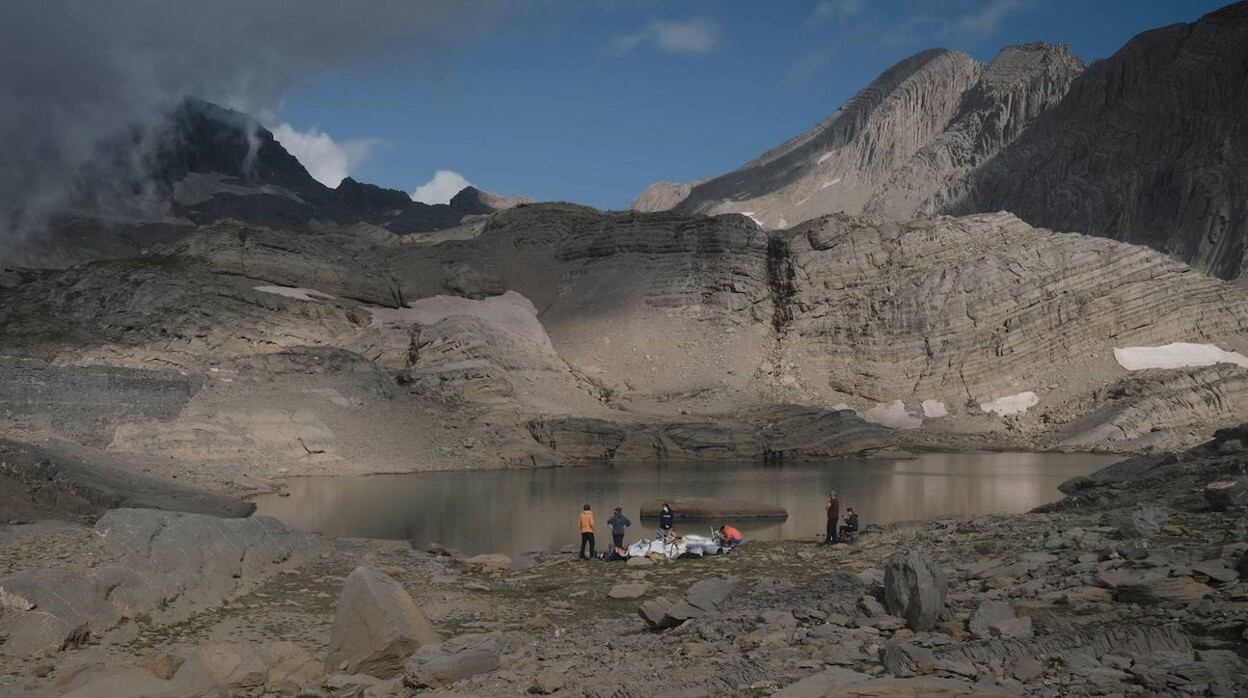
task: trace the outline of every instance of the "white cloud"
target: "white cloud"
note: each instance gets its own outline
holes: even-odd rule
[[[661,50],[671,53],[708,53],[722,46],[722,31],[719,23],[703,18],[692,18],[685,20],[655,20],[637,32],[615,37],[612,44],[615,49],[622,52],[629,52],[646,45],[651,45]]]
[[[862,4],[861,0],[819,0],[813,9],[808,21],[809,26],[816,27],[833,20],[841,22],[860,11]]]
[[[428,204],[447,204],[453,196],[466,187],[472,184],[459,173],[448,170],[437,170],[431,180],[421,185],[412,193],[411,198],[416,201]]]
[[[315,179],[329,187],[335,187],[357,167],[368,159],[379,141],[372,139],[353,139],[337,142],[328,134],[314,127],[302,132],[295,129],[288,123],[283,122],[271,130],[283,147],[298,159]]]
[[[979,38],[985,38],[992,35],[1006,18],[1024,8],[1026,0],[991,0],[977,9],[953,18],[945,27],[946,33],[955,34]]]

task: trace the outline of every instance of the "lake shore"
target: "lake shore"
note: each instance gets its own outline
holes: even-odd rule
[[[78,646],[48,655],[7,659],[2,688],[35,696],[135,695],[139,685],[181,696],[193,680],[225,686],[235,695],[410,695],[423,686],[461,695],[522,695],[532,691],[576,695],[923,695],[1232,695],[1247,677],[1248,588],[1242,556],[1248,548],[1248,529],[1239,500],[1219,511],[1205,498],[1209,484],[1242,478],[1242,453],[1222,453],[1229,438],[1189,453],[1135,459],[1067,484],[1070,495],[1040,512],[883,526],[848,546],[823,547],[807,540],[751,543],[731,555],[644,565],[577,561],[566,555],[544,556],[527,569],[508,571],[489,558],[462,558],[397,542],[309,537],[292,546],[288,557],[247,570],[218,601],[205,601],[185,618],[169,624],[146,612],[87,635]],[[324,666],[345,577],[358,566],[374,568],[397,581],[436,630],[440,642],[398,660],[398,673],[377,679]],[[65,570],[102,570],[117,559],[92,528],[72,524],[7,527],[2,544],[5,576],[37,564]],[[946,591],[928,622],[889,601],[887,571],[901,553],[912,553],[945,580]],[[727,590],[710,608],[677,609],[705,584]],[[2,617],[11,636],[16,611],[10,606]],[[931,589],[915,589],[916,597],[932,600]]]

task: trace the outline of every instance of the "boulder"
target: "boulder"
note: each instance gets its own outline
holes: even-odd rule
[[[728,597],[736,583],[734,579],[724,578],[712,578],[693,583],[681,600],[675,601],[661,596],[644,602],[638,606],[638,613],[652,630],[664,630],[675,627],[690,619],[718,611],[719,607]]]
[[[458,681],[478,675],[495,671],[501,666],[502,643],[496,633],[482,634],[465,634],[442,642],[425,645],[412,654],[404,667],[403,684],[412,689],[445,688]]]
[[[1121,536],[1125,538],[1148,538],[1155,537],[1160,531],[1161,526],[1170,516],[1168,511],[1160,507],[1149,505],[1141,505],[1134,508],[1116,511],[1106,515],[1106,524],[1117,528]]]
[[[727,578],[711,578],[696,582],[687,589],[685,598],[691,605],[708,612],[717,610],[717,607],[727,599],[735,585],[735,581]]]
[[[897,643],[886,646],[880,653],[880,658],[886,670],[898,677],[906,677],[929,674],[936,669],[937,661],[931,650],[918,645],[907,643]]]
[[[1223,511],[1248,506],[1248,478],[1237,478],[1212,482],[1205,486],[1204,494],[1205,500],[1209,507],[1215,511]]]
[[[675,605],[674,601],[664,596],[660,596],[646,601],[640,604],[637,609],[639,615],[651,629],[660,630],[672,627],[676,624],[673,619],[668,619],[667,614],[668,609]]]
[[[1012,606],[1008,602],[987,600],[980,603],[969,620],[968,627],[972,635],[979,639],[988,638],[994,636],[992,630],[993,626],[999,623],[1016,619],[1016,614]]]
[[[437,641],[437,635],[429,621],[398,582],[379,570],[362,566],[356,568],[347,578],[340,596],[331,632],[326,664],[331,671],[368,674],[382,678],[390,678],[400,673],[407,658],[420,647]]]
[[[492,573],[497,574],[507,571],[511,566],[512,560],[509,556],[501,554],[481,554],[467,558],[462,561],[464,566],[472,571],[482,573]]]
[[[787,519],[788,511],[780,506],[758,501],[693,497],[648,501],[641,506],[640,513],[641,518],[659,518],[663,502],[668,503],[672,509],[674,518],[678,520],[697,520],[708,519],[720,521],[755,518],[772,519]]]
[[[885,564],[885,606],[890,613],[904,618],[909,628],[921,632],[933,629],[945,608],[945,600],[947,592],[947,582],[944,573],[922,553],[917,551],[895,553]]]

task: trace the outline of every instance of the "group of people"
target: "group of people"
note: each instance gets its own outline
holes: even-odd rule
[[[838,526],[840,522],[840,503],[836,490],[829,493],[826,511],[827,515],[825,545],[831,545],[841,542],[848,542],[859,529],[859,517],[852,507],[847,507],[844,522]]]
[[[581,543],[579,557],[583,559],[592,559],[596,557],[596,528],[591,504],[585,503],[579,517],[579,528],[581,535]],[[627,556],[627,550],[624,544],[624,536],[632,521],[623,512],[622,507],[617,506],[607,523],[611,530],[613,548],[612,552],[616,557]],[[669,504],[665,502],[660,509],[658,537],[665,539],[672,538],[675,514]],[[716,529],[716,533],[728,547],[739,545],[743,539],[742,534],[733,526],[725,524]]]
[[[853,507],[848,507],[842,523],[840,512],[840,502],[836,491],[831,491],[828,497],[826,511],[827,515],[824,545],[848,542],[859,531],[859,518]],[[579,517],[579,527],[581,538],[579,557],[584,560],[596,558],[596,527],[591,504],[585,503]],[[617,506],[606,524],[611,528],[612,542],[612,556],[627,557],[627,550],[624,544],[624,537],[632,522],[623,512],[622,507]],[[660,509],[658,538],[668,539],[673,536],[674,512],[666,501]],[[734,547],[743,541],[742,533],[733,526],[724,524],[714,532],[726,547]]]

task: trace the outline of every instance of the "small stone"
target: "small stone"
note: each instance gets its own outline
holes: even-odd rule
[[[1045,669],[1044,665],[1034,658],[1030,656],[1023,656],[1016,660],[1010,667],[1010,674],[1016,679],[1021,682],[1026,683],[1042,675]]]
[[[609,597],[615,599],[635,599],[645,595],[650,590],[651,584],[644,582],[636,583],[622,583],[614,585],[608,592]]]
[[[546,695],[554,693],[562,689],[565,685],[565,680],[562,672],[557,671],[553,669],[545,669],[538,674],[535,678],[533,684],[529,687],[528,692],[533,694]]]

